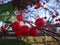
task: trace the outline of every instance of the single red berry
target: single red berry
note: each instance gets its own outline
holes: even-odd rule
[[[43,18],[39,18],[35,21],[35,25],[38,27],[41,27],[45,25],[45,22]]]
[[[23,19],[23,15],[21,14],[19,14],[15,17],[20,21],[24,20]]]
[[[4,31],[8,30],[6,27],[2,26],[1,25],[1,30]]]
[[[60,18],[57,20],[60,21]]]
[[[27,36],[30,35],[30,28],[27,26],[22,26],[20,29],[21,33],[24,34],[25,37],[27,34]]]
[[[43,6],[42,5],[40,2],[39,2],[37,2],[35,9],[37,9]]]
[[[60,14],[56,13],[56,17],[57,16]]]
[[[19,22],[15,22],[12,24],[12,28],[14,31],[18,31],[21,27],[22,26]]]
[[[31,28],[30,31],[30,35],[33,36],[38,36],[39,32],[39,30],[35,28]]]
[[[43,5],[47,3],[45,2],[43,2]]]
[[[55,18],[57,16],[53,15],[52,14],[52,18]]]

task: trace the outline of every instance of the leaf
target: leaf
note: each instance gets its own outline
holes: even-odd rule
[[[13,9],[11,4],[5,4],[1,6],[0,7],[0,21],[6,21],[8,19],[9,20],[12,15],[15,15],[14,12],[17,8]]]
[[[12,12],[13,12],[12,5],[8,4],[6,4],[1,6],[0,7],[0,14],[7,12],[5,11]]]
[[[0,16],[0,21],[6,21],[7,17],[10,17],[8,16]]]
[[[12,24],[12,22],[10,21],[2,21],[9,24]]]
[[[11,40],[5,39],[4,40],[0,40],[0,45],[32,45],[27,42],[22,41],[24,40],[16,40],[12,39],[14,40],[9,39]]]

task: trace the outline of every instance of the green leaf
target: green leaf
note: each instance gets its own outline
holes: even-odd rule
[[[8,4],[6,4],[1,6],[0,7],[0,14],[7,12],[5,11],[12,12],[13,12],[12,5]]]
[[[8,16],[0,16],[0,21],[6,21],[7,17],[10,17]]]
[[[0,40],[0,45],[32,45],[28,43],[23,41],[24,40],[13,40],[15,39],[11,40],[5,39],[4,40]]]
[[[12,24],[12,22],[10,21],[2,21],[9,24]]]

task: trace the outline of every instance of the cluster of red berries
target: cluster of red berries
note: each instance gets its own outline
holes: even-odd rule
[[[28,35],[34,36],[38,36],[39,32],[39,30],[35,28],[30,28],[29,26],[23,25],[25,26],[20,25],[20,22],[15,22],[12,24],[12,28],[15,32],[16,36],[21,36],[19,37],[26,36],[30,36]]]
[[[19,37],[26,36],[38,36],[39,32],[39,30],[38,29],[34,27],[30,27],[26,25],[24,25],[22,26],[20,22],[15,22],[12,24],[12,28],[15,32],[16,36],[21,36]],[[35,23],[36,27],[41,27],[45,25],[45,22],[43,18],[40,18],[36,19]]]

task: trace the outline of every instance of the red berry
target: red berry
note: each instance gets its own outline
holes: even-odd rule
[[[57,16],[60,14],[56,13],[56,17]]]
[[[45,2],[43,2],[43,5],[47,3]]]
[[[24,20],[23,19],[23,18],[22,14],[20,14],[15,17],[20,21]]]
[[[21,24],[18,22],[14,22],[12,25],[12,29],[15,31],[19,30],[21,28]]]
[[[39,18],[35,21],[35,25],[38,27],[41,27],[45,25],[45,22],[43,18]]]
[[[55,18],[57,16],[53,15],[52,14],[52,18]]]
[[[27,26],[22,26],[20,30],[22,34],[24,34],[25,37],[27,34],[27,36],[30,35],[30,28]]]
[[[60,18],[57,20],[60,21]]]
[[[1,30],[4,31],[9,30],[5,27],[3,26],[2,25]]]
[[[16,36],[20,37],[24,36],[23,35],[21,31],[17,31],[15,32]]]
[[[35,28],[31,28],[30,31],[30,35],[33,36],[38,36],[39,32],[39,30]]]
[[[41,7],[43,5],[39,2],[37,2],[35,9],[37,9]]]

